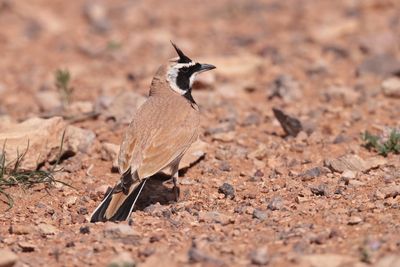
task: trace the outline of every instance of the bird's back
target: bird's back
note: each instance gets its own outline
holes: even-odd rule
[[[159,171],[177,157],[184,153],[187,149],[198,137],[199,117],[199,113],[197,105],[190,102],[179,94],[171,90],[156,94],[151,95],[148,99],[137,111],[122,142],[119,157],[119,167],[121,173],[125,173],[130,167],[132,171],[138,170],[139,178],[146,178],[147,176]]]

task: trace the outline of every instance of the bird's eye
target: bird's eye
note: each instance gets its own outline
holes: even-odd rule
[[[184,67],[179,70],[183,72],[183,73],[187,73],[188,72],[188,68]]]

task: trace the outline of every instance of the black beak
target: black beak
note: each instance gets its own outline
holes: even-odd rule
[[[217,68],[213,65],[209,64],[200,64],[200,68],[199,72],[202,72],[214,69]]]

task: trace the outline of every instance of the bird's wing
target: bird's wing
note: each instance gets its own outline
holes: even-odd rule
[[[131,168],[134,172],[141,163],[142,158],[141,157],[141,152],[140,148],[142,143],[141,137],[137,135],[138,131],[138,127],[137,127],[136,123],[132,122],[127,132],[126,133],[120,148],[118,159],[118,164],[120,173],[123,174],[127,172]]]
[[[189,147],[198,138],[198,112],[191,109],[178,112],[171,104],[169,109],[165,109],[161,112],[156,106],[161,105],[149,99],[138,111],[128,129],[121,145],[119,156],[119,165],[120,173],[123,174],[130,169],[133,172],[137,171],[137,179],[146,178],[162,170],[174,161],[183,155]],[[151,123],[148,118],[152,119]]]
[[[197,128],[189,127],[183,121],[182,125],[171,125],[167,127],[157,129],[148,141],[148,145],[142,150],[142,162],[137,170],[139,178],[144,178],[149,177],[162,170],[169,165],[176,159],[182,156],[190,146],[198,137],[198,133]]]

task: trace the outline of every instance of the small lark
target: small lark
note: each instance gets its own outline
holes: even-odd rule
[[[128,219],[147,179],[158,172],[165,171],[172,173],[176,201],[178,197],[177,179],[180,160],[193,142],[197,140],[199,133],[199,109],[191,93],[193,83],[197,74],[215,68],[215,66],[207,64],[201,64],[193,61],[182,52],[176,45],[172,43],[179,57],[176,58],[161,66],[156,73],[150,87],[149,98],[136,112],[126,132],[120,148],[119,159],[119,168],[121,179],[94,211],[91,217],[91,222],[104,221],[120,221]]]

